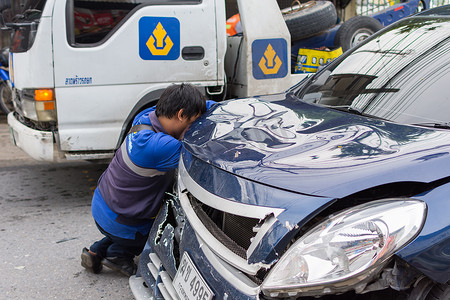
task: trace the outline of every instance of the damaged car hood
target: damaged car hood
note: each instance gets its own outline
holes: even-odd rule
[[[450,164],[450,133],[446,130],[439,130],[393,123],[384,120],[366,117],[306,103],[297,99],[291,94],[274,95],[221,102],[201,117],[191,126],[184,139],[185,147],[194,157],[225,171],[254,182],[292,192],[323,197],[338,198],[372,187],[394,182],[420,182],[427,183],[446,177],[448,172],[442,166]]]

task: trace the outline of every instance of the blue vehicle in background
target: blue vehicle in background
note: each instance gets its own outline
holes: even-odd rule
[[[360,1],[359,14],[343,22],[337,21],[337,23],[325,31],[303,39],[294,39],[292,54],[301,47],[308,48],[318,48],[325,47],[330,48],[343,47],[343,52],[358,44],[371,35],[385,26],[389,25],[401,19],[427,9],[431,8],[431,0],[409,0],[396,3],[393,1],[378,1],[378,6],[370,6],[369,1]],[[285,12],[295,10],[296,6],[283,11]]]
[[[335,299],[449,300],[450,293],[450,104],[447,87],[450,80],[450,6],[442,6],[393,23],[344,53],[332,62],[283,93],[221,102],[194,122],[185,135],[175,190],[163,205],[155,220],[145,248],[140,257],[137,275],[130,278],[130,286],[137,299]]]
[[[305,73],[316,72],[319,67],[330,61],[349,49],[355,46],[385,26],[406,17],[428,9],[437,4],[430,0],[361,0],[309,1],[305,2],[296,0],[290,5],[283,1],[278,1],[287,26],[291,35],[291,41],[292,73]],[[226,32],[230,35],[241,33],[238,14],[229,19]],[[447,0],[442,0],[442,4],[449,4]],[[318,49],[312,52],[308,49]],[[330,50],[335,51],[327,54]],[[353,11],[348,7],[353,7]]]

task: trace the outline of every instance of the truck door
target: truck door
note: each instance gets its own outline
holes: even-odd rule
[[[217,22],[215,1],[196,0],[182,1],[131,0],[91,1],[65,0],[67,1],[55,1],[53,31],[55,92],[57,108],[59,138],[61,150],[68,151],[108,150],[117,148],[119,136],[125,121],[140,100],[155,97],[167,86],[172,83],[189,82],[199,85],[217,85],[222,75],[218,70],[217,39],[216,34]]]

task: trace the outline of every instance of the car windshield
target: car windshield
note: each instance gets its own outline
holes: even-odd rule
[[[295,93],[305,101],[348,111],[385,119],[404,124],[448,124],[450,120],[450,90],[448,86],[450,82],[450,18],[432,18],[422,17],[414,19],[405,19],[387,31],[360,47],[354,50],[339,63],[333,64],[312,78],[309,84],[303,86]]]

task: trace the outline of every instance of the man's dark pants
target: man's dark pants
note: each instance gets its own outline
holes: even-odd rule
[[[100,226],[96,223],[96,224],[101,233],[106,237],[96,242],[90,247],[90,251],[94,252],[103,258],[111,258],[115,257],[124,258],[131,261],[142,252],[148,237],[148,234],[144,235],[138,232],[136,234],[135,239],[128,239],[117,237],[107,232]]]

